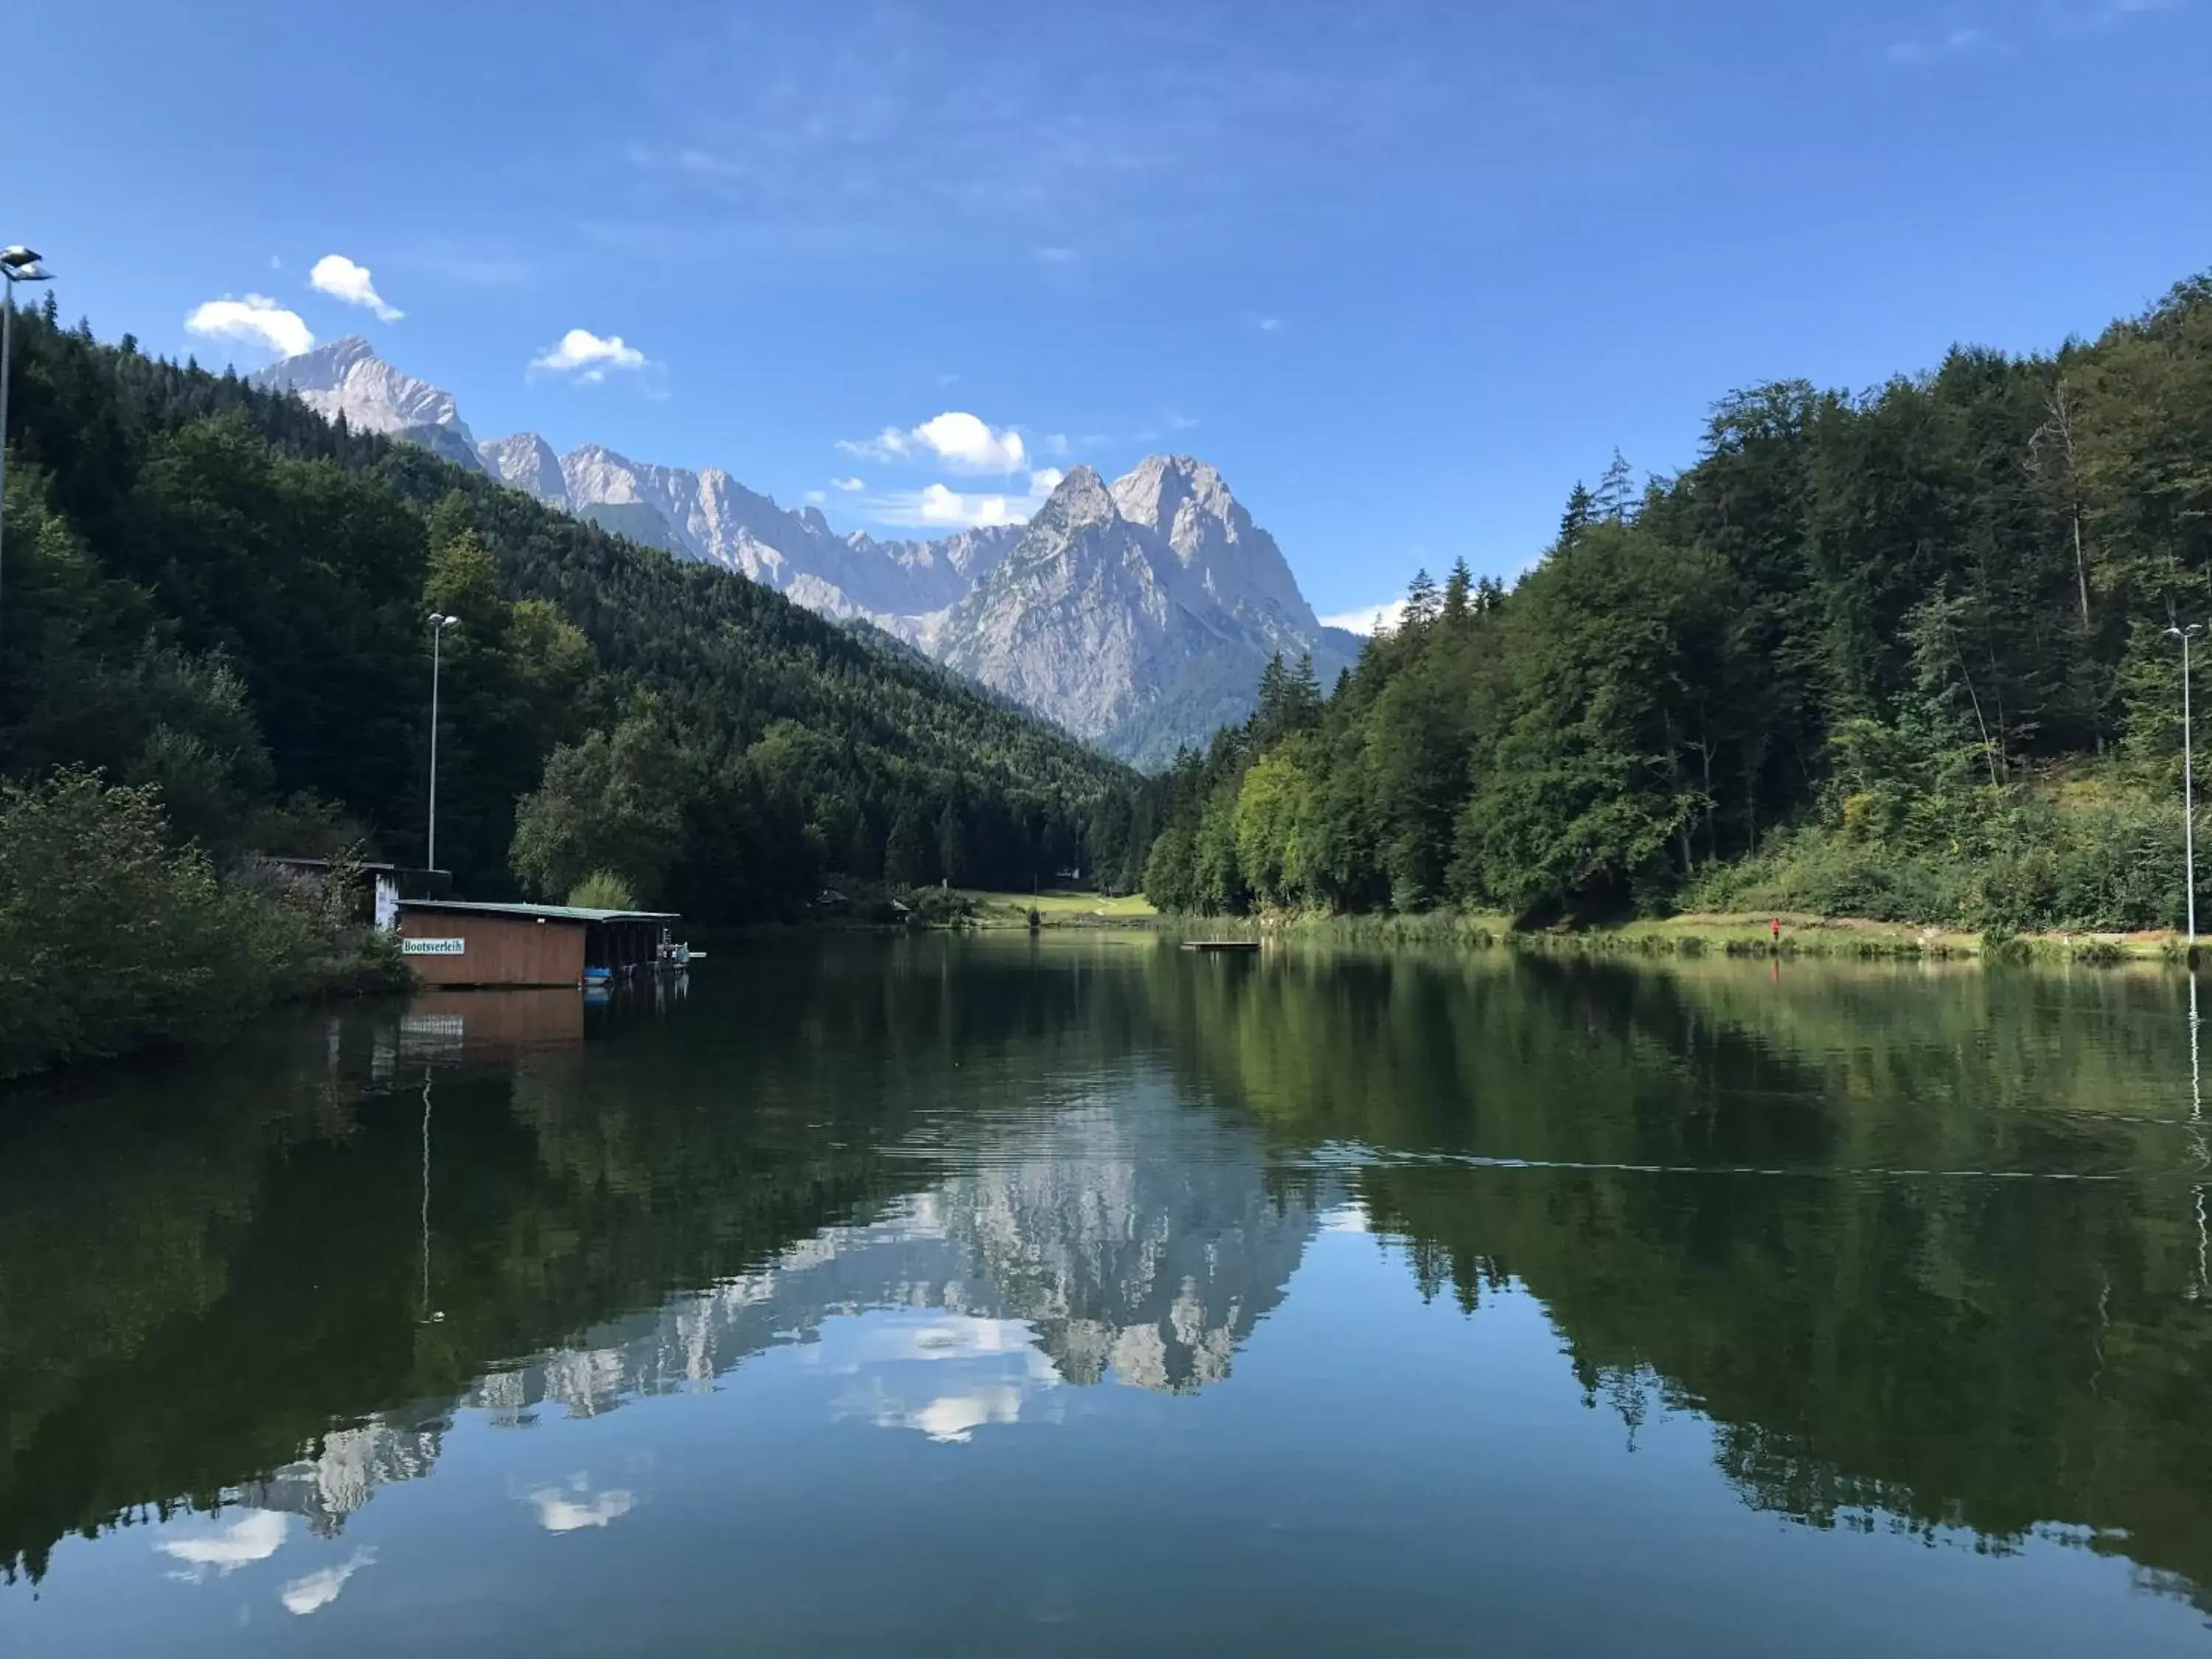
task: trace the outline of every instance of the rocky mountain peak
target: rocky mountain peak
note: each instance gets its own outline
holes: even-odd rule
[[[333,420],[342,414],[354,429],[398,434],[423,427],[445,428],[465,441],[471,450],[475,447],[450,392],[406,375],[376,356],[368,339],[350,335],[307,353],[283,360],[250,376],[252,383],[264,389],[292,392],[318,412]]]
[[[1089,465],[1080,464],[1067,471],[1032,522],[1033,526],[1050,520],[1054,526],[1072,531],[1090,525],[1109,522],[1119,516],[1115,499],[1099,474]]]
[[[1152,454],[1110,484],[1091,465],[1073,466],[1027,525],[987,526],[931,540],[882,541],[858,530],[840,536],[817,506],[787,510],[715,466],[696,471],[638,462],[594,442],[561,453],[529,431],[477,445],[450,395],[379,360],[367,338],[352,335],[259,372],[257,385],[292,391],[323,415],[421,445],[634,542],[738,572],[829,617],[865,618],[1127,758],[1154,764],[1247,712],[1267,656],[1314,651],[1325,680],[1344,652],[1322,631],[1273,538],[1256,526],[1213,465],[1188,454]]]
[[[1113,495],[1122,516],[1167,535],[1185,504],[1194,504],[1204,515],[1225,522],[1243,513],[1213,465],[1187,454],[1149,455],[1113,484]]]
[[[551,505],[566,507],[571,504],[559,459],[545,439],[534,433],[525,432],[478,444],[477,452],[487,472],[498,481],[524,491]]]

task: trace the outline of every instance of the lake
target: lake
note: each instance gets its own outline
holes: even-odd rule
[[[742,946],[655,994],[478,994],[290,1017],[219,1053],[91,1071],[0,1103],[0,1654],[974,1654],[2149,1655],[2212,1652],[2212,1338],[2203,1121],[2191,980],[2177,973],[1601,960],[1290,948],[1215,958],[1144,936],[813,938]]]

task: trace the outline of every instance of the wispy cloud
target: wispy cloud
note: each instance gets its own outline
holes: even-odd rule
[[[962,492],[944,483],[933,483],[918,490],[890,492],[864,503],[874,520],[890,526],[946,530],[1024,524],[1043,504],[1065,476],[1059,469],[1043,468],[1030,472],[1026,494]]]
[[[1960,23],[1936,31],[1898,40],[1887,50],[1889,61],[1905,67],[1923,68],[1989,55],[2002,55],[2119,28],[2136,20],[2180,9],[2187,0],[2045,0],[2035,10],[2033,21],[2012,33],[1976,23]]]
[[[1261,333],[1273,334],[1279,331],[1283,326],[1282,319],[1274,316],[1253,313],[1247,316],[1246,319],[1247,325]]]
[[[1377,199],[1371,181],[1384,169],[1405,182],[1404,201],[1452,200],[1473,225],[1493,225],[1503,197],[1547,200],[1565,181],[1618,182],[1626,156],[1650,156],[1656,136],[1624,128],[1624,109],[1584,78],[1535,70],[1512,25],[1486,7],[1435,8],[1413,32],[1371,7],[1309,8],[1296,30],[1252,29],[1231,6],[1076,9],[1040,30],[1010,6],[950,24],[942,7],[879,4],[856,9],[831,38],[806,0],[756,0],[670,38],[657,66],[661,110],[625,144],[628,189],[593,210],[621,226],[630,256],[681,260],[738,247],[775,247],[779,264],[895,247],[901,268],[937,259],[1067,270],[1131,256],[1158,260],[1249,216],[1252,205],[1294,193],[1305,211],[1373,217],[1398,209]]]
[[[562,373],[576,373],[583,381],[594,383],[603,380],[610,370],[634,371],[644,368],[647,360],[641,351],[630,346],[619,336],[600,337],[581,328],[568,330],[556,344],[530,362],[531,369]]]
[[[973,413],[947,410],[910,429],[887,428],[870,440],[840,440],[837,447],[852,455],[881,460],[938,460],[957,472],[973,475],[1006,474],[1022,470],[1027,461],[1026,447],[1020,433],[1011,428],[996,429]]]
[[[434,240],[394,254],[393,261],[413,273],[446,285],[474,289],[501,290],[526,287],[538,279],[538,266],[505,244]]]
[[[2115,27],[2136,18],[2179,9],[2185,0],[2100,0],[2082,14],[2080,20],[2092,27],[2103,29]]]
[[[830,482],[831,488],[843,493],[859,493],[866,489],[865,480],[856,476],[833,477]]]
[[[1892,43],[1887,54],[1893,63],[1911,66],[1927,66],[1946,60],[1970,56],[1987,51],[1994,45],[1994,37],[1984,28],[1963,26],[1936,35],[1904,39]]]
[[[284,356],[296,356],[313,349],[316,339],[301,315],[266,296],[250,293],[242,299],[226,298],[207,301],[192,309],[185,320],[189,332],[208,337],[234,339],[260,346]]]
[[[404,313],[386,302],[376,290],[369,269],[341,254],[330,253],[319,259],[309,272],[309,283],[313,289],[351,305],[368,309],[384,322],[397,322]]]

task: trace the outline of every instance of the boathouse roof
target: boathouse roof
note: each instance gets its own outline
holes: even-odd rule
[[[592,923],[680,920],[679,913],[629,909],[605,909],[530,903],[402,898],[399,902],[401,909],[506,915],[535,920]]]

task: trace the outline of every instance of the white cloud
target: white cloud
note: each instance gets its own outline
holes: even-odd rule
[[[1389,632],[1396,626],[1404,611],[1406,602],[1402,598],[1318,618],[1325,626],[1337,628],[1364,635]]]
[[[374,1549],[363,1547],[343,1564],[312,1573],[285,1584],[279,1597],[285,1608],[296,1616],[308,1616],[337,1599],[349,1578],[363,1567],[374,1563]]]
[[[561,372],[580,371],[580,379],[595,383],[603,380],[609,369],[635,370],[644,368],[647,361],[642,352],[629,345],[620,336],[601,337],[584,329],[569,329],[557,344],[531,362],[532,369]]]
[[[1065,476],[1059,469],[1043,468],[1029,473],[1027,495],[962,492],[943,483],[933,483],[919,490],[892,492],[866,503],[877,521],[900,526],[951,529],[1010,526],[1027,523]]]
[[[537,1507],[538,1523],[549,1532],[565,1533],[586,1528],[604,1528],[631,1510],[636,1499],[627,1489],[607,1490],[592,1498],[581,1478],[571,1481],[570,1492],[548,1487],[528,1493],[526,1500]]]
[[[283,1511],[256,1510],[212,1534],[162,1540],[154,1546],[156,1551],[185,1563],[195,1571],[187,1576],[197,1578],[211,1570],[224,1577],[242,1566],[267,1559],[283,1545],[287,1534],[289,1516]]]
[[[809,489],[804,492],[804,499],[810,504],[818,506],[827,502],[827,493],[820,489]]]
[[[1170,412],[1166,418],[1166,423],[1170,430],[1180,432],[1193,429],[1199,426],[1200,422],[1197,419],[1177,412]]]
[[[318,291],[352,305],[368,308],[384,322],[397,322],[404,313],[387,303],[376,291],[369,269],[340,254],[330,253],[319,259],[309,272],[310,285]]]
[[[865,479],[856,477],[833,477],[830,482],[831,488],[844,493],[858,493],[866,488]]]
[[[283,356],[296,356],[313,349],[315,337],[300,315],[265,296],[250,293],[241,300],[227,298],[204,302],[186,316],[185,325],[189,332],[207,337],[238,339],[262,346]]]
[[[1073,264],[1080,257],[1074,248],[1057,246],[1039,246],[1035,251],[1035,258],[1039,263],[1050,265],[1062,265]]]
[[[1072,447],[1068,437],[1063,434],[1048,434],[1042,436],[1042,444],[1046,452],[1056,457],[1066,458],[1071,453]]]
[[[872,440],[839,441],[838,447],[849,454],[882,460],[937,459],[956,472],[975,475],[1008,474],[1022,470],[1028,457],[1022,434],[1013,429],[995,429],[973,413],[947,410],[908,431],[889,427]]]
[[[1249,325],[1263,333],[1274,333],[1279,331],[1283,326],[1282,319],[1278,317],[1255,313],[1249,315],[1246,319]]]

